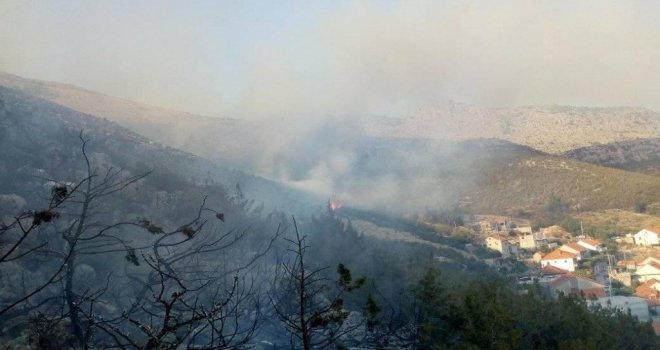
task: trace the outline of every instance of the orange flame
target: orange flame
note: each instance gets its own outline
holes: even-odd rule
[[[342,207],[342,203],[337,201],[331,200],[329,200],[328,203],[328,207],[330,210],[330,211],[334,212],[340,208]]]

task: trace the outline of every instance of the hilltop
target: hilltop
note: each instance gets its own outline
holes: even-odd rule
[[[103,94],[68,84],[27,79],[17,76],[0,72],[0,85],[19,91],[27,95],[46,100],[79,112],[107,119],[159,143],[178,149],[183,150],[214,160],[222,160],[240,165],[242,159],[257,152],[253,146],[259,139],[259,134],[264,128],[260,124],[228,118],[215,118],[191,114],[142,104],[132,101]]]
[[[19,189],[26,193],[34,190],[29,186],[40,186],[39,177],[50,177],[75,176],[79,170],[75,167],[80,164],[80,143],[78,133],[83,131],[87,138],[93,140],[93,158],[105,166],[125,169],[129,173],[137,173],[155,170],[150,180],[159,183],[154,187],[159,190],[191,192],[198,186],[208,186],[222,193],[230,193],[238,183],[248,198],[258,198],[269,210],[287,210],[293,212],[299,211],[308,212],[310,203],[323,203],[322,199],[315,198],[275,182],[249,174],[223,164],[214,163],[196,155],[161,144],[105,119],[61,106],[16,90],[0,86],[0,147],[3,151],[0,155],[0,193],[11,193]],[[205,196],[200,193],[198,200]]]
[[[459,140],[482,138],[496,138],[531,147],[550,154],[559,154],[582,147],[632,139],[657,137],[660,133],[660,113],[643,108],[627,107],[595,108],[551,105],[547,106],[531,106],[500,108],[487,108],[455,103],[450,103],[446,106],[420,110],[417,114],[401,120],[370,118],[365,120],[365,128],[370,135],[386,137],[425,138]]]
[[[565,153],[565,156],[583,161],[610,167],[656,175],[660,175],[660,138],[646,138],[601,144],[575,149]]]
[[[536,155],[522,158],[490,169],[480,187],[474,189],[469,198],[472,202],[472,207],[479,212],[493,212],[514,214],[519,211],[528,211],[534,213],[544,213],[552,197],[560,199],[568,205],[572,211],[585,211],[620,208],[631,209],[639,202],[649,203],[657,202],[660,197],[660,178],[652,176],[599,166],[570,159],[547,155]]]

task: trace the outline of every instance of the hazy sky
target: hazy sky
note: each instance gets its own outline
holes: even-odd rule
[[[161,106],[203,114],[238,117],[263,117],[371,114],[402,116],[414,113],[418,108],[445,102],[449,99],[480,105],[561,104],[586,105],[638,105],[660,110],[660,1],[435,1],[431,2],[355,1],[98,1],[56,1],[0,0],[0,70],[27,77],[71,83],[109,94]]]

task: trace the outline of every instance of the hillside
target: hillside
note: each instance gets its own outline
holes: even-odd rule
[[[30,192],[28,184],[37,186],[40,181],[36,176],[54,177],[73,176],[80,163],[80,141],[77,134],[82,130],[92,142],[95,157],[101,164],[125,169],[131,174],[154,169],[152,180],[160,184],[156,187],[166,189],[175,185],[180,191],[197,186],[215,186],[223,193],[231,192],[238,183],[246,197],[256,199],[265,204],[268,210],[309,213],[311,203],[323,203],[323,199],[315,198],[277,183],[208,161],[201,157],[160,144],[119,126],[112,122],[51,103],[8,88],[0,87],[0,147],[3,151],[0,155],[0,178],[4,179],[0,185],[0,193],[12,193],[18,188]]]
[[[575,149],[565,153],[565,156],[586,162],[632,171],[656,175],[660,175],[660,138],[648,138],[644,139],[627,140],[605,144],[601,144]]]
[[[575,216],[576,219],[582,222],[585,233],[597,236],[606,237],[614,233],[620,235],[637,232],[643,228],[656,227],[660,224],[660,217],[643,213],[639,213],[623,210],[604,210],[606,211],[588,212],[581,213]]]
[[[444,106],[422,109],[417,114],[401,120],[384,120],[380,118],[372,118],[365,120],[365,128],[370,135],[387,137],[426,138],[460,140],[479,138],[497,138],[524,145],[552,154],[559,154],[576,148],[631,139],[658,137],[660,133],[660,114],[649,109],[628,107],[596,108],[564,106],[532,106],[501,108],[486,108],[454,103]]]
[[[141,104],[131,101],[102,94],[67,84],[26,79],[13,75],[0,72],[0,85],[20,91],[27,95],[43,99],[83,113],[111,120],[135,132],[165,145],[190,152],[214,160],[220,159],[240,164],[243,159],[257,151],[252,147],[259,139],[259,133],[263,130],[262,125],[228,118],[210,118]]]
[[[395,213],[415,214],[430,209],[452,208],[459,206],[471,213],[517,215],[521,212],[531,216],[544,215],[551,198],[559,198],[575,212],[616,208],[631,209],[639,202],[650,204],[660,199],[660,178],[596,165],[542,153],[531,148],[496,139],[481,139],[462,141],[450,141],[395,138],[367,138],[360,136],[342,139],[329,127],[320,132],[323,136],[310,136],[313,140],[338,139],[343,140],[311,155],[306,143],[299,145],[297,155],[281,161],[282,166],[291,169],[301,182],[321,175],[321,185],[332,184],[338,197],[350,205],[380,209]],[[342,172],[320,171],[333,162],[343,164]],[[341,162],[335,159],[342,154]]]
[[[643,202],[648,203],[657,202],[660,197],[660,178],[652,176],[603,167],[560,157],[539,155],[523,158],[490,170],[484,179],[483,185],[468,195],[474,210],[481,212],[493,212],[514,214],[520,210],[539,213],[544,211],[552,197],[558,198],[568,203],[573,211],[585,211],[618,208],[632,209],[636,203]]]

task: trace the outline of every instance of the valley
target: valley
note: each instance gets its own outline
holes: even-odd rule
[[[444,284],[460,287],[446,295],[466,317],[472,317],[462,295],[484,296],[469,289],[485,283],[522,288],[533,279],[540,281],[541,292],[552,296],[570,278],[589,284],[594,297],[628,297],[639,282],[635,270],[615,267],[625,263],[627,254],[641,260],[658,255],[654,247],[641,249],[629,240],[638,230],[660,224],[660,178],[655,175],[654,139],[637,139],[657,132],[627,128],[641,122],[652,123],[656,114],[637,109],[527,108],[506,109],[516,118],[507,119],[506,126],[484,125],[503,116],[503,111],[459,106],[455,112],[471,117],[451,127],[440,120],[405,119],[383,123],[377,118],[329,119],[322,123],[296,128],[300,135],[275,142],[277,146],[262,153],[269,135],[282,134],[287,127],[172,112],[102,95],[72,86],[34,81],[4,74],[0,78],[0,204],[3,222],[17,222],[9,211],[32,217],[47,194],[47,183],[73,183],[86,177],[85,161],[92,162],[94,171],[121,169],[122,179],[148,174],[98,207],[97,221],[123,220],[137,227],[123,232],[132,235],[105,266],[93,258],[83,258],[90,285],[100,285],[124,259],[137,267],[123,271],[114,283],[157,276],[138,267],[151,262],[146,249],[155,242],[145,233],[188,236],[174,247],[200,236],[200,255],[218,228],[238,233],[236,250],[227,250],[229,265],[218,264],[215,268],[248,268],[252,254],[263,260],[256,270],[246,270],[245,278],[268,280],[263,273],[276,268],[280,250],[296,240],[291,235],[303,230],[317,266],[330,266],[338,262],[350,266],[354,274],[373,277],[369,293],[378,293],[380,303],[394,309],[393,299],[405,295],[403,302],[415,303],[409,287],[431,276],[435,268],[443,272]],[[569,275],[562,267],[547,268],[553,254],[572,254],[577,245],[598,241],[598,250],[576,262]],[[404,322],[384,331],[394,347],[405,347],[406,315],[380,314],[382,322]],[[547,129],[550,113],[559,125],[574,117],[569,141],[539,134]],[[275,324],[264,325],[252,346],[284,343]],[[361,344],[375,336],[362,327],[337,339],[348,344]],[[572,138],[596,122],[608,130],[622,128],[627,132],[595,133],[588,139]],[[198,210],[214,212],[195,228],[179,224]],[[119,291],[111,288],[113,297],[102,297],[121,307],[129,307]],[[26,275],[39,258],[26,265],[11,265],[17,275]],[[12,279],[6,279],[3,287],[8,298],[18,295]],[[530,302],[533,308],[563,300],[541,297]],[[357,311],[361,293],[347,298],[349,307]],[[100,309],[94,312],[116,317],[118,327],[126,327],[118,314]],[[513,308],[514,317],[522,317],[529,310]],[[605,123],[622,115],[628,122]],[[600,141],[616,142],[611,145],[598,145]],[[203,226],[213,221],[209,232]],[[239,325],[250,324],[241,317]],[[131,288],[122,293],[139,293]],[[50,232],[62,230],[54,225]]]
[[[329,1],[44,1],[0,0],[0,350],[529,350],[660,350],[660,89],[659,2],[645,1]]]

